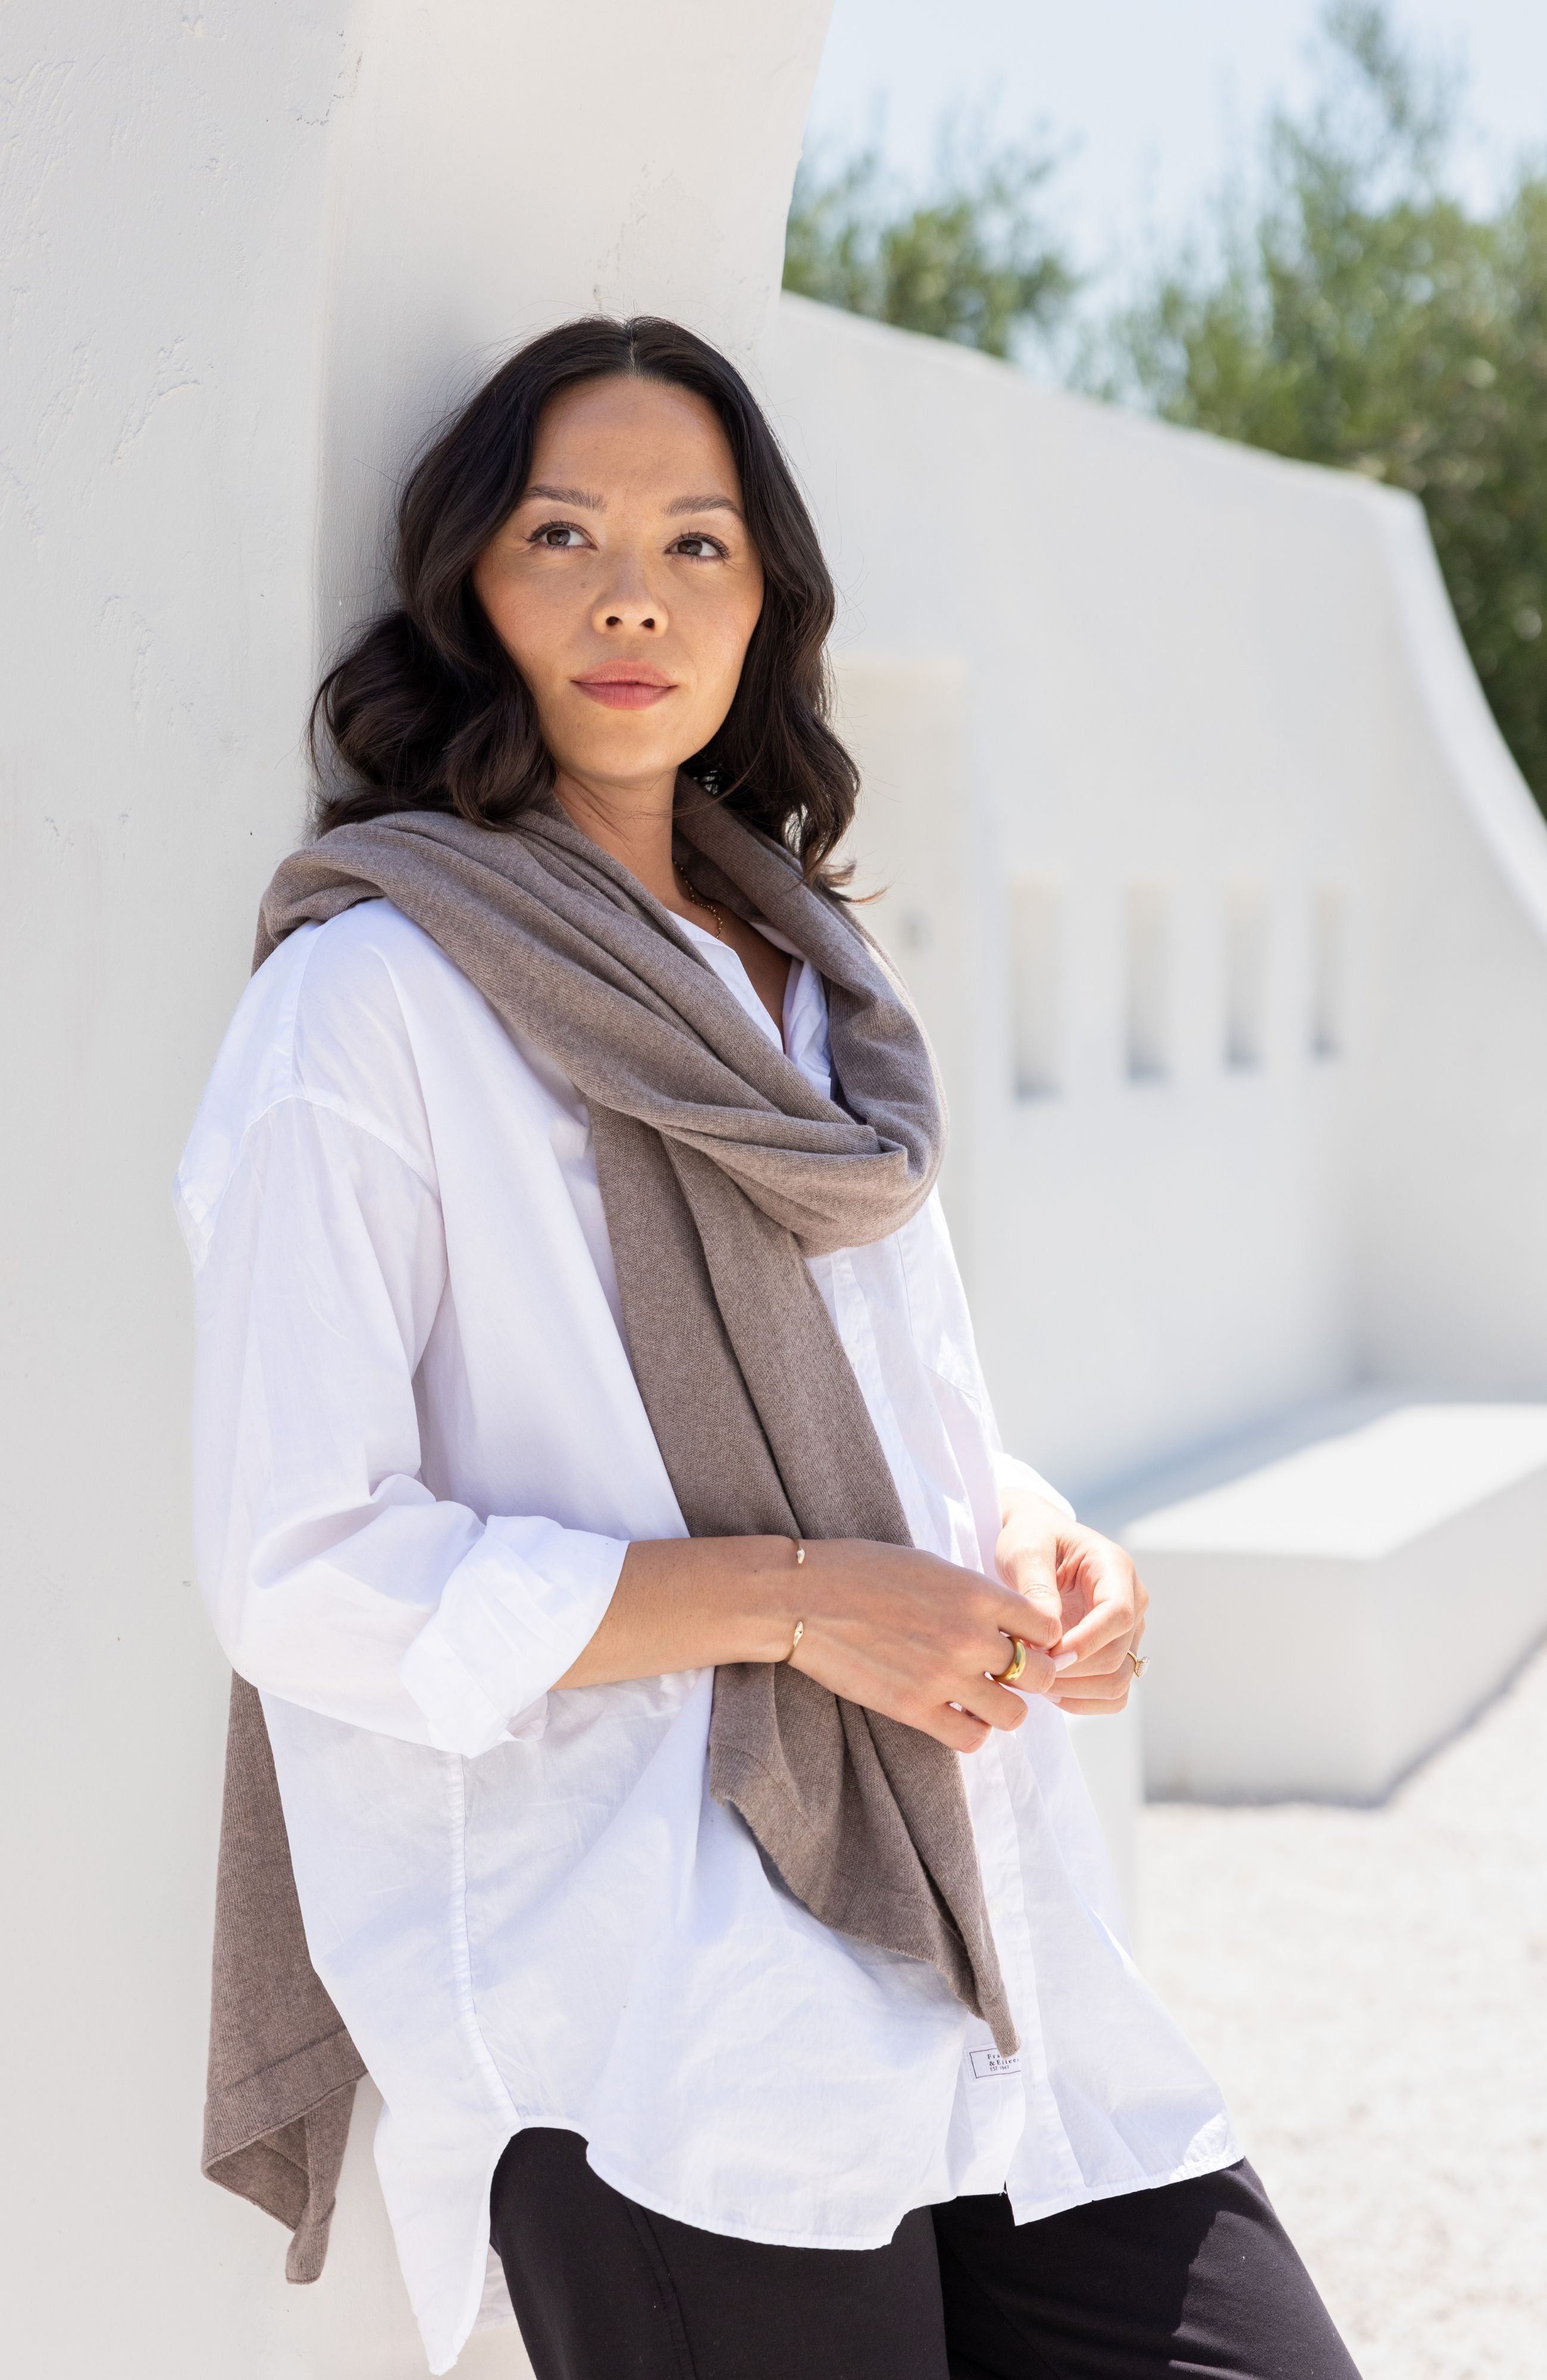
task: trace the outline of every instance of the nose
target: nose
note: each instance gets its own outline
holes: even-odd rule
[[[667,625],[664,608],[656,591],[652,589],[639,557],[618,557],[608,582],[593,606],[592,625],[603,634],[631,630],[650,634],[663,633]]]

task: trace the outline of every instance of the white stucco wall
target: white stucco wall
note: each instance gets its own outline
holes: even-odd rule
[[[810,490],[846,600],[838,668],[847,718],[871,780],[855,839],[862,881],[894,887],[871,914],[916,983],[948,1058],[957,1138],[947,1191],[1008,1442],[1080,1495],[1365,1378],[1490,1396],[1542,1393],[1547,1366],[1547,832],[1489,718],[1445,602],[1419,509],[1407,498],[1054,394],[991,361],[786,298],[769,375],[777,417]],[[1017,1098],[1013,1028],[1017,885],[1063,912],[1054,965],[1053,1093]],[[1170,917],[1163,1075],[1131,1080],[1127,1048],[1128,903],[1158,889]],[[1227,1063],[1231,918],[1245,902],[1263,954],[1259,1063]],[[1316,1052],[1316,910],[1326,887],[1341,903],[1347,955],[1337,1055]]]
[[[318,560],[328,634],[377,586],[382,493],[422,435],[513,346],[542,327],[580,312],[659,312],[703,332],[743,363],[753,360],[771,329],[782,267],[784,229],[806,106],[832,0],[758,7],[743,0],[674,0],[664,13],[603,0],[580,10],[523,0],[365,0],[350,18],[347,85],[329,195],[325,274],[327,325]]]
[[[0,937],[10,1137],[0,1189],[8,1333],[0,1380],[7,1606],[18,1638],[2,1674],[9,1945],[0,1987],[7,2061],[4,2350],[7,2369],[125,2380],[383,2380],[424,2369],[369,2189],[347,2190],[329,2271],[315,2290],[285,2288],[280,2228],[201,2180],[197,2170],[225,1676],[189,1583],[187,1522],[188,1281],[169,1204],[169,1178],[213,1049],[242,983],[258,891],[303,820],[299,734],[321,653],[374,581],[379,530],[404,454],[444,399],[542,322],[598,306],[672,310],[745,356],[762,334],[777,281],[784,216],[828,0],[676,0],[663,18],[606,0],[576,11],[506,0],[279,0],[259,10],[226,0],[15,0],[0,20],[7,364],[0,396],[5,932]],[[519,2368],[509,2333],[469,2356],[473,2372]],[[357,2123],[350,2178],[363,2186],[368,2147]]]

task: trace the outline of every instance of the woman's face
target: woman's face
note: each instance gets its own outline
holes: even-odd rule
[[[762,567],[743,519],[739,481],[720,420],[706,401],[671,383],[619,377],[587,382],[551,400],[541,417],[527,491],[474,566],[473,588],[533,698],[546,744],[560,771],[584,783],[645,790],[666,780],[715,733],[728,711],[763,598]]]

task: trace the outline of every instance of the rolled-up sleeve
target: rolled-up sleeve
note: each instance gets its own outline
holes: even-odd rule
[[[446,1582],[436,1614],[416,1636],[403,1660],[403,1682],[426,1718],[432,1743],[472,1755],[507,1739],[510,1718],[527,1709],[566,1670],[597,1630],[611,1600],[627,1546],[619,1540],[566,1528],[546,1520],[493,1518]]]
[[[279,1101],[250,1127],[214,1216],[184,1216],[196,1256],[195,1530],[199,1582],[233,1668],[262,1691],[360,1727],[473,1756],[508,1737],[511,1720],[540,1699],[594,1635],[615,1587],[627,1544],[535,1515],[482,1515],[425,1486],[414,1378],[440,1311],[447,1277],[444,1230],[436,1190],[400,1151],[339,1111],[297,1095]]]

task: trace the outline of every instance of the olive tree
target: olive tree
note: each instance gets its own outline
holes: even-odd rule
[[[1422,67],[1395,39],[1383,7],[1344,0],[1324,17],[1328,67],[1321,99],[1302,119],[1280,112],[1266,128],[1264,177],[1255,204],[1233,203],[1207,263],[1193,257],[1160,273],[1146,297],[1113,324],[1104,382],[1107,393],[1139,398],[1166,419],[1302,459],[1351,468],[1416,494],[1424,505],[1455,611],[1495,716],[1540,803],[1547,809],[1547,176],[1526,171],[1496,212],[1472,212],[1444,185],[1451,111],[1443,75]]]
[[[946,132],[934,187],[922,193],[900,188],[874,147],[834,169],[803,165],[797,181],[786,235],[784,286],[796,292],[900,327],[1007,357],[1027,335],[1051,329],[1064,312],[1076,284],[1060,249],[1042,225],[1038,201],[1054,162],[1042,152],[1001,148],[972,163],[963,160],[960,142]]]

